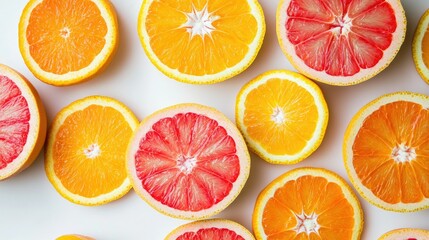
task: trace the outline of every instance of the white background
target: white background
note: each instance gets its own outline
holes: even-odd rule
[[[141,0],[112,0],[118,15],[120,34],[120,41],[117,53],[107,69],[89,82],[67,87],[56,87],[45,84],[34,77],[24,64],[18,48],[18,24],[21,12],[27,0],[0,0],[0,62],[18,70],[32,82],[39,92],[47,110],[49,124],[59,110],[73,101],[89,95],[104,95],[116,98],[131,108],[140,120],[154,111],[180,102],[196,102],[217,108],[234,122],[234,108],[236,94],[243,85],[256,76],[268,70],[277,69],[287,69],[294,70],[280,49],[275,32],[275,14],[278,0],[260,0],[265,14],[267,30],[262,48],[253,64],[243,73],[233,78],[214,85],[191,85],[177,82],[164,76],[151,63],[146,56],[140,44],[137,32],[137,19]],[[24,239],[49,240],[66,233],[76,233],[85,234],[103,240],[130,239],[142,239],[155,240],[162,239],[173,229],[187,221],[175,219],[162,215],[151,208],[132,191],[123,198],[109,204],[97,207],[85,207],[68,202],[57,193],[48,181],[44,171],[42,154],[32,166],[17,176],[0,183],[0,238],[9,240]],[[307,159],[298,164],[290,166],[271,165],[252,154],[252,166],[250,176],[241,194],[228,208],[215,217],[227,218],[239,222],[251,230],[251,219],[255,200],[260,191],[274,178],[291,169],[304,166],[322,167],[335,171],[349,182],[343,164],[341,147],[345,130],[350,119],[365,104],[383,94],[403,90],[429,94],[429,86],[419,76],[414,67],[411,52],[411,40],[419,18],[429,6],[429,1],[403,0],[408,22],[406,39],[398,55],[389,67],[373,79],[355,86],[345,87],[337,87],[319,84],[327,100],[330,112],[330,118],[325,138],[318,150]],[[403,227],[416,227],[429,229],[429,210],[412,213],[397,213],[385,211],[371,205],[359,197],[363,207],[365,223],[362,239],[374,240],[388,230]]]

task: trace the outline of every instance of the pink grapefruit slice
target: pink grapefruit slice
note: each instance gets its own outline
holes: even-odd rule
[[[250,157],[244,140],[235,125],[220,112],[212,108],[197,104],[190,103],[172,106],[156,112],[145,118],[135,132],[128,148],[127,159],[127,170],[134,188],[139,195],[154,208],[160,212],[173,217],[185,219],[201,219],[217,214],[228,206],[237,196],[243,187],[248,177],[250,168]]]
[[[382,235],[379,239],[380,240],[403,240],[401,239],[408,240],[425,240],[429,239],[429,230],[420,229],[412,228],[402,228],[398,229],[392,230]]]
[[[254,236],[244,227],[240,224],[230,220],[222,219],[212,219],[208,220],[201,220],[185,224],[173,230],[164,240],[255,240]]]
[[[406,31],[406,19],[404,10],[399,0],[281,0],[278,6],[276,22],[278,40],[283,51],[293,66],[304,75],[315,80],[332,85],[353,85],[367,80],[376,75],[390,64],[399,50],[404,40]]]
[[[29,166],[37,157],[44,143],[46,135],[46,127],[47,123],[45,111],[41,100],[35,88],[21,75],[12,69],[4,65],[0,64],[0,181],[15,175]]]

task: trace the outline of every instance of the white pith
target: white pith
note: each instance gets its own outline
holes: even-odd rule
[[[392,157],[396,162],[401,163],[410,162],[415,159],[417,155],[415,149],[415,148],[407,146],[403,143],[402,143],[399,145],[394,147],[392,151]]]
[[[90,145],[89,144],[88,148],[84,149],[84,154],[87,158],[91,159],[95,158],[101,154],[100,146],[97,144],[95,143]]]
[[[190,157],[180,156],[178,160],[177,158],[177,166],[181,172],[182,172],[186,174],[190,174],[194,168],[197,164],[197,159],[194,157]]]
[[[347,36],[350,31],[351,31],[352,23],[352,19],[349,18],[348,15],[343,16],[345,17],[339,16],[337,16],[334,21],[334,25],[336,25],[336,27],[331,29],[335,34],[337,36],[342,35]]]
[[[317,219],[318,215],[313,212],[312,214],[308,215],[307,215],[303,212],[300,214],[295,214],[296,219],[297,221],[297,225],[295,229],[294,229],[297,234],[304,232],[308,235],[312,233],[320,234],[318,233],[320,226],[317,221]]]
[[[193,36],[198,35],[204,38],[204,35],[211,35],[211,32],[215,30],[214,26],[212,24],[215,20],[219,19],[219,16],[213,15],[211,15],[213,14],[208,12],[207,4],[206,4],[203,9],[199,10],[194,7],[196,6],[192,6],[192,11],[188,13],[186,13],[187,18],[187,22],[181,27],[188,29],[187,30],[191,35],[191,37],[195,37]]]
[[[70,35],[71,32],[69,28],[67,27],[65,27],[61,29],[60,32],[60,36],[64,38],[65,39],[67,39]]]
[[[280,125],[286,121],[283,109],[281,107],[277,106],[278,107],[275,107],[271,116],[271,119],[278,125]]]

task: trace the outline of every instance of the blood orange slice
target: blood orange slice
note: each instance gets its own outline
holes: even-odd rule
[[[191,223],[185,224],[173,230],[164,240],[230,240],[255,240],[254,236],[245,228],[241,225],[233,221],[224,219],[212,219],[210,220],[204,220],[196,221]]]
[[[35,88],[23,77],[19,73],[4,65],[0,64],[0,181],[16,174],[30,165],[37,157],[44,143],[46,132],[46,114],[42,103]]]
[[[408,240],[425,240],[429,239],[429,231],[427,230],[411,228],[403,228],[399,229],[396,229],[388,232],[382,235],[379,239],[380,240],[403,240],[401,239]]]
[[[144,119],[134,134],[128,149],[128,157],[127,168],[134,188],[139,195],[157,210],[169,216],[186,219],[199,219],[211,216],[225,209],[237,196],[243,187],[248,177],[250,168],[250,157],[244,140],[235,125],[220,112],[212,108],[197,104],[179,104],[156,112]]]
[[[399,0],[280,0],[277,12],[277,35],[282,49],[292,64],[302,73],[315,80],[332,85],[350,85],[360,83],[374,76],[387,67],[397,54],[405,38],[406,26],[406,20],[403,8]]]

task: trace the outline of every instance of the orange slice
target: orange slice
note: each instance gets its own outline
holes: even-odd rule
[[[277,34],[279,42],[283,51],[293,66],[300,72],[310,78],[330,85],[351,85],[365,81],[376,75],[388,66],[395,57],[405,39],[406,29],[406,16],[400,0],[281,0],[278,6],[276,20]]]
[[[192,103],[171,106],[156,112],[145,118],[135,132],[128,149],[127,170],[135,190],[147,203],[160,212],[169,216],[185,219],[201,219],[217,214],[226,208],[240,193],[249,175],[250,167],[250,157],[244,140],[235,125],[220,112],[210,107]]]
[[[317,85],[302,75],[294,72],[282,70],[267,72],[257,77],[245,85],[240,91],[237,97],[236,104],[236,122],[238,127],[247,141],[249,148],[267,162],[279,164],[291,164],[296,163],[306,158],[318,148],[321,143],[325,133],[328,121],[328,109],[323,94]]]
[[[334,173],[324,169],[314,168],[300,168],[289,171],[277,178],[268,185],[260,194],[257,198],[252,220],[254,233],[257,239],[262,239],[273,240],[278,239],[299,240],[310,239],[337,239],[346,240],[351,239],[355,240],[360,239],[363,226],[363,214],[360,204],[351,189],[341,177]]]
[[[47,122],[46,115],[43,104],[36,90],[28,80],[12,69],[4,65],[0,64],[0,180],[8,178],[20,172],[30,165],[37,157],[43,146],[46,135]]]
[[[399,92],[381,96],[360,109],[350,122],[344,137],[343,154],[347,172],[353,184],[360,194],[369,202],[383,209],[394,211],[416,211],[429,207],[429,97],[425,95],[407,92]]]
[[[255,240],[254,236],[245,228],[240,224],[230,220],[222,219],[211,219],[209,220],[201,220],[185,224],[173,230],[164,240],[229,240]]]
[[[81,235],[75,234],[67,234],[69,235],[64,235],[57,238],[55,239],[58,240],[96,240],[93,238]]]
[[[421,17],[414,34],[412,45],[412,53],[415,66],[418,72],[423,79],[429,84],[429,30],[428,32],[429,24],[429,8]]]
[[[396,229],[388,232],[382,235],[378,240],[428,240],[429,238],[429,231],[427,230],[411,228],[403,228],[399,229]]]
[[[74,84],[88,79],[105,67],[112,57],[118,42],[118,26],[114,9],[108,0],[30,0],[23,10],[19,24],[19,47],[25,63],[35,76],[46,83],[59,86]]]
[[[85,205],[99,205],[107,203],[122,197],[132,188],[126,173],[125,165],[126,157],[126,149],[134,129],[138,126],[138,121],[131,111],[121,103],[114,99],[102,96],[91,96],[76,101],[62,109],[54,119],[49,133],[45,155],[45,168],[47,176],[54,187],[63,197],[74,203]]]
[[[207,0],[203,1],[197,0],[187,0],[183,1],[171,0],[144,0],[139,14],[138,25],[138,31],[145,52],[154,65],[167,76],[182,82],[201,84],[216,83],[232,77],[244,71],[254,60],[261,46],[265,32],[265,22],[262,9],[257,0]]]

